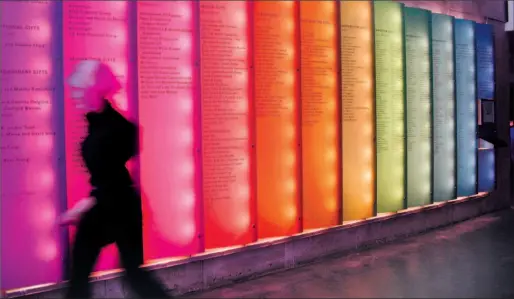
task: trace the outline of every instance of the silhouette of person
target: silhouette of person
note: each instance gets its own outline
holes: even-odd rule
[[[90,298],[89,277],[102,248],[109,244],[115,243],[119,251],[121,261],[126,271],[126,275],[133,291],[142,298],[170,298],[163,286],[146,271],[140,267],[143,263],[142,216],[141,197],[134,184],[126,167],[126,162],[138,154],[138,127],[119,113],[108,100],[122,88],[109,66],[97,61],[80,61],[67,83],[72,87],[72,97],[78,107],[84,111],[88,128],[87,135],[80,147],[83,160],[90,175],[91,192],[90,197],[81,200],[61,217],[61,225],[77,225],[77,229],[71,255],[71,274],[69,287],[66,294],[66,298]]]

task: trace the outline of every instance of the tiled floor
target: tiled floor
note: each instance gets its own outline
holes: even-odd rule
[[[315,264],[202,293],[189,295],[184,298],[369,298],[498,298],[503,297],[514,298],[514,211],[511,210],[489,215],[426,234],[347,256],[328,260]]]

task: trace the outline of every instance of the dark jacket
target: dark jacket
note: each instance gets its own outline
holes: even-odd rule
[[[138,154],[138,130],[137,126],[126,119],[120,114],[105,100],[105,108],[100,112],[91,112],[86,115],[88,126],[88,133],[81,146],[81,152],[85,165],[89,172],[90,176],[90,183],[93,189],[91,195],[95,197],[99,206],[118,209],[119,207],[127,206],[127,200],[132,201],[135,206],[140,208],[140,200],[139,196],[128,196],[132,199],[128,199],[124,194],[133,193],[133,182],[126,166],[127,161]]]

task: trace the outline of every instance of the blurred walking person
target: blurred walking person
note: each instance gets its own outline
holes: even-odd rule
[[[80,61],[67,83],[72,87],[72,99],[76,102],[76,106],[84,112],[88,127],[87,135],[80,147],[83,160],[90,175],[91,192],[90,197],[81,200],[61,217],[61,225],[76,225],[77,229],[71,255],[71,275],[67,298],[90,298],[89,276],[103,247],[113,243],[117,245],[122,263],[131,287],[136,294],[142,298],[169,298],[163,286],[146,271],[140,267],[143,263],[142,219],[141,197],[134,184],[126,167],[126,162],[138,154],[138,127],[123,116],[113,107],[110,101],[114,95],[121,89],[121,85],[109,67],[100,61]]]

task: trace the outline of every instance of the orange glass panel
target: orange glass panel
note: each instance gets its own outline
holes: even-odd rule
[[[338,116],[338,96],[337,19],[337,5],[335,1],[300,1],[300,17],[301,27],[300,31],[301,59],[301,101],[302,129],[302,171],[303,193],[303,228],[308,229],[330,226],[338,224],[340,203],[339,196],[339,175],[338,142],[339,131]]]
[[[374,158],[375,154],[374,141],[374,105],[373,48],[372,9],[370,1],[342,1],[340,6],[341,14],[341,31],[342,95],[343,117],[342,133],[343,199],[343,221],[356,220],[371,217],[374,209]]]
[[[298,168],[297,157],[298,153],[297,114],[297,87],[298,76],[295,43],[296,39],[295,28],[295,17],[296,5],[294,1],[257,1],[254,7],[254,29],[256,133],[257,189],[258,215],[258,236],[262,238],[292,234],[298,231],[299,226],[298,213]]]
[[[205,248],[223,247],[248,243],[253,240],[254,232],[252,228],[251,213],[253,207],[250,186],[251,167],[250,158],[250,116],[251,102],[249,62],[248,29],[249,24],[247,1],[199,1],[200,11],[201,74],[202,160],[205,227]]]

